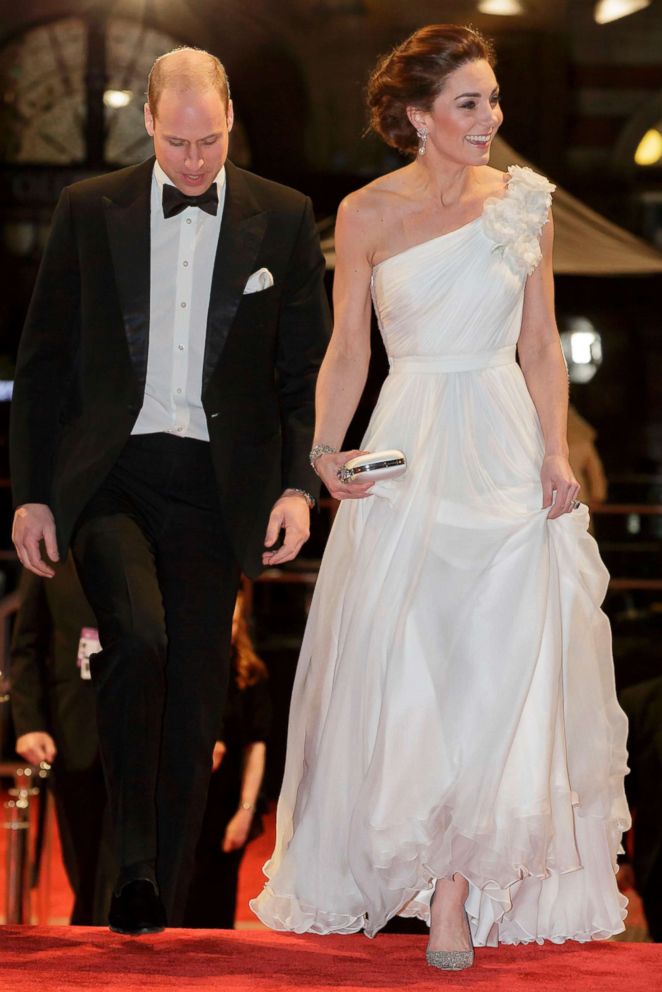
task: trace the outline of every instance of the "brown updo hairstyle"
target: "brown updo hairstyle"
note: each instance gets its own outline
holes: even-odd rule
[[[428,112],[443,87],[448,75],[461,66],[473,61],[485,60],[493,67],[496,63],[496,55],[492,42],[472,28],[449,24],[436,24],[421,28],[379,61],[369,79],[367,90],[367,101],[370,114],[370,126],[387,144],[403,153],[416,153],[418,145],[416,132],[407,115],[406,108],[414,106]]]

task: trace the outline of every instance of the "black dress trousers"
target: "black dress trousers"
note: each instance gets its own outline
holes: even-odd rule
[[[164,433],[132,436],[106,480],[85,508],[76,526],[73,548],[81,582],[97,617],[102,651],[91,659],[91,675],[96,690],[99,739],[110,804],[120,881],[142,876],[153,866],[171,927],[182,922],[211,769],[211,757],[227,686],[232,616],[240,572],[224,530],[208,443]]]

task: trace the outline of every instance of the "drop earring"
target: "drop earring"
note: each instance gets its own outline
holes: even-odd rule
[[[425,154],[428,135],[428,131],[426,127],[416,131],[419,140],[418,153],[421,156]]]

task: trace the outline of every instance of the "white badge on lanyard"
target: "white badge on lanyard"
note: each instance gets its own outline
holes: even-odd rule
[[[77,664],[80,670],[80,678],[86,680],[91,680],[90,663],[90,656],[101,651],[101,646],[97,629],[89,627],[82,628],[78,649]]]

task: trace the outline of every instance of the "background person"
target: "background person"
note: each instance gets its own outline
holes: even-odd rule
[[[93,627],[96,621],[82,591],[71,555],[55,568],[55,576],[49,581],[24,570],[19,586],[20,606],[15,619],[10,658],[11,709],[17,738],[16,751],[27,761],[36,765],[45,760],[53,766],[50,774],[65,870],[74,895],[70,923],[94,926],[106,924],[116,866],[113,858],[105,788],[99,752],[94,693],[89,677],[83,679],[77,662],[82,629]]]
[[[263,832],[260,813],[260,794],[265,768],[267,745],[271,722],[271,705],[265,665],[256,655],[248,629],[243,595],[239,594],[233,617],[231,675],[221,731],[213,752],[212,773],[201,834],[197,847],[195,870],[184,921],[185,927],[230,929],[234,927],[239,870],[248,842]]]
[[[603,465],[595,444],[597,432],[578,412],[571,403],[568,410],[568,437],[569,461],[580,488],[580,496],[587,504],[603,503],[607,498],[608,485]]]

